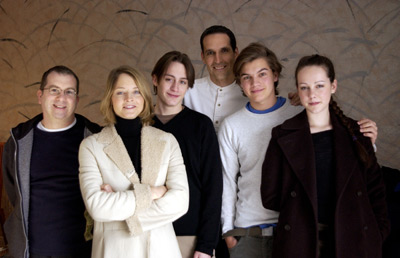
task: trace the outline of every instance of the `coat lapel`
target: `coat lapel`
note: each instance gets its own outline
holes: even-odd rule
[[[316,212],[317,203],[316,180],[315,153],[305,109],[304,111],[289,121],[282,124],[282,129],[294,131],[282,137],[278,141],[292,169],[301,182],[311,201]],[[357,165],[358,159],[354,150],[354,144],[349,136],[347,129],[342,126],[335,115],[331,112],[331,119],[334,137],[335,159],[336,193],[337,199],[340,199],[345,188]]]
[[[142,183],[151,185],[155,185],[158,176],[161,170],[162,161],[165,154],[166,142],[163,136],[164,132],[155,128],[149,126],[145,126],[142,128],[141,143],[141,153],[142,175]]]
[[[166,145],[166,141],[163,136],[164,133],[160,130],[149,126],[143,126],[141,134],[141,164],[142,168],[141,179],[142,183],[154,186],[161,168],[162,162],[162,158],[165,152]],[[121,138],[116,131],[115,127],[113,125],[104,128],[99,135],[99,142],[105,145],[104,150],[105,154],[109,157],[124,175],[130,180],[132,184],[140,183],[140,181],[129,155]]]
[[[104,128],[99,135],[98,141],[106,146],[104,148],[104,153],[111,159],[118,168],[129,180],[132,184],[139,183],[139,179],[135,169],[127,151],[123,142],[121,138],[116,131],[115,127],[113,125]]]
[[[293,131],[293,132],[279,138],[278,142],[293,171],[300,181],[312,204],[315,214],[317,214],[317,203],[316,180],[315,155],[311,135],[305,110],[303,112],[298,115],[289,121],[287,121],[282,125],[282,129]]]
[[[336,157],[336,166],[335,170],[336,174],[336,195],[339,200],[349,180],[353,173],[355,168],[357,167],[358,159],[354,150],[354,144],[352,141],[346,128],[343,127],[334,115],[331,115],[331,119],[334,132],[334,145]]]

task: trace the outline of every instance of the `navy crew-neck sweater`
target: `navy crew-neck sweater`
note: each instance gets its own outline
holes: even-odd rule
[[[35,128],[30,168],[30,200],[28,232],[30,252],[39,255],[53,256],[62,255],[71,255],[84,250],[90,247],[91,242],[85,242],[84,237],[85,226],[86,224],[83,214],[85,209],[80,190],[78,175],[79,171],[78,154],[80,144],[84,136],[84,123],[79,121],[71,128],[65,131],[57,132],[48,132]]]

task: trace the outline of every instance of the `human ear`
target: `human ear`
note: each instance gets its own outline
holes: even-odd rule
[[[37,95],[36,93],[38,100],[38,104],[43,104],[41,102],[41,98],[43,94],[43,91],[39,89],[37,92]]]
[[[337,88],[337,80],[335,79],[331,85],[331,94],[334,94],[336,92]]]
[[[278,81],[279,75],[277,73],[273,73],[274,75],[274,82]]]
[[[152,78],[153,85],[156,87],[158,86],[158,80],[156,75],[153,75]]]
[[[201,52],[201,58],[204,64],[206,64],[204,54],[202,50]]]

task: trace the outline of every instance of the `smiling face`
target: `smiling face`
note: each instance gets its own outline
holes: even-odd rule
[[[251,62],[244,64],[241,70],[240,75],[240,84],[245,94],[250,100],[250,104],[254,109],[261,110],[265,110],[271,107],[275,104],[277,99],[275,94],[275,90],[274,83],[278,78],[272,71],[268,63],[265,58],[258,58]]]
[[[301,102],[304,107],[309,115],[318,114],[329,114],[329,104],[332,94],[336,92],[337,86],[337,82],[335,79],[332,83],[327,75],[326,70],[320,66],[313,65],[303,67],[297,74],[297,84],[298,93]]]
[[[125,119],[134,119],[142,112],[144,105],[144,99],[139,90],[133,78],[125,73],[121,73],[118,77],[117,81],[115,82],[113,94],[111,99],[114,113],[118,116]]]
[[[38,90],[37,95],[38,99],[38,103],[42,106],[43,118],[42,122],[43,126],[49,129],[57,129],[66,127],[74,121],[75,117],[74,113],[79,99],[78,96],[73,95],[65,94],[65,90],[71,89],[75,91],[77,90],[76,87],[77,82],[73,75],[65,74],[61,74],[54,71],[48,75],[46,85],[44,86],[44,90]],[[49,91],[49,87],[58,87],[62,92],[58,95],[51,95]]]
[[[208,72],[212,81],[217,85],[223,87],[231,84],[234,82],[233,65],[238,54],[238,49],[233,50],[230,44],[230,40],[228,35],[221,33],[214,33],[216,34],[211,34],[204,37],[203,42],[204,51],[200,54],[204,63],[207,67]]]
[[[182,102],[186,92],[188,88],[188,81],[187,77],[186,70],[183,64],[178,62],[171,62],[164,75],[159,79],[153,74],[153,84],[157,89],[157,106],[161,109],[168,112],[166,114],[175,114],[180,112],[182,108]]]

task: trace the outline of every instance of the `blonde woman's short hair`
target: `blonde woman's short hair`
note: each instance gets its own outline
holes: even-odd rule
[[[153,112],[152,97],[150,87],[145,77],[142,73],[135,69],[129,66],[125,65],[114,69],[110,72],[107,80],[106,89],[100,105],[100,110],[104,117],[105,122],[109,125],[116,123],[116,119],[114,110],[112,104],[112,96],[114,92],[116,82],[121,74],[126,74],[132,78],[137,86],[141,94],[144,99],[144,106],[142,111],[139,115],[143,126],[149,125],[153,124]]]

